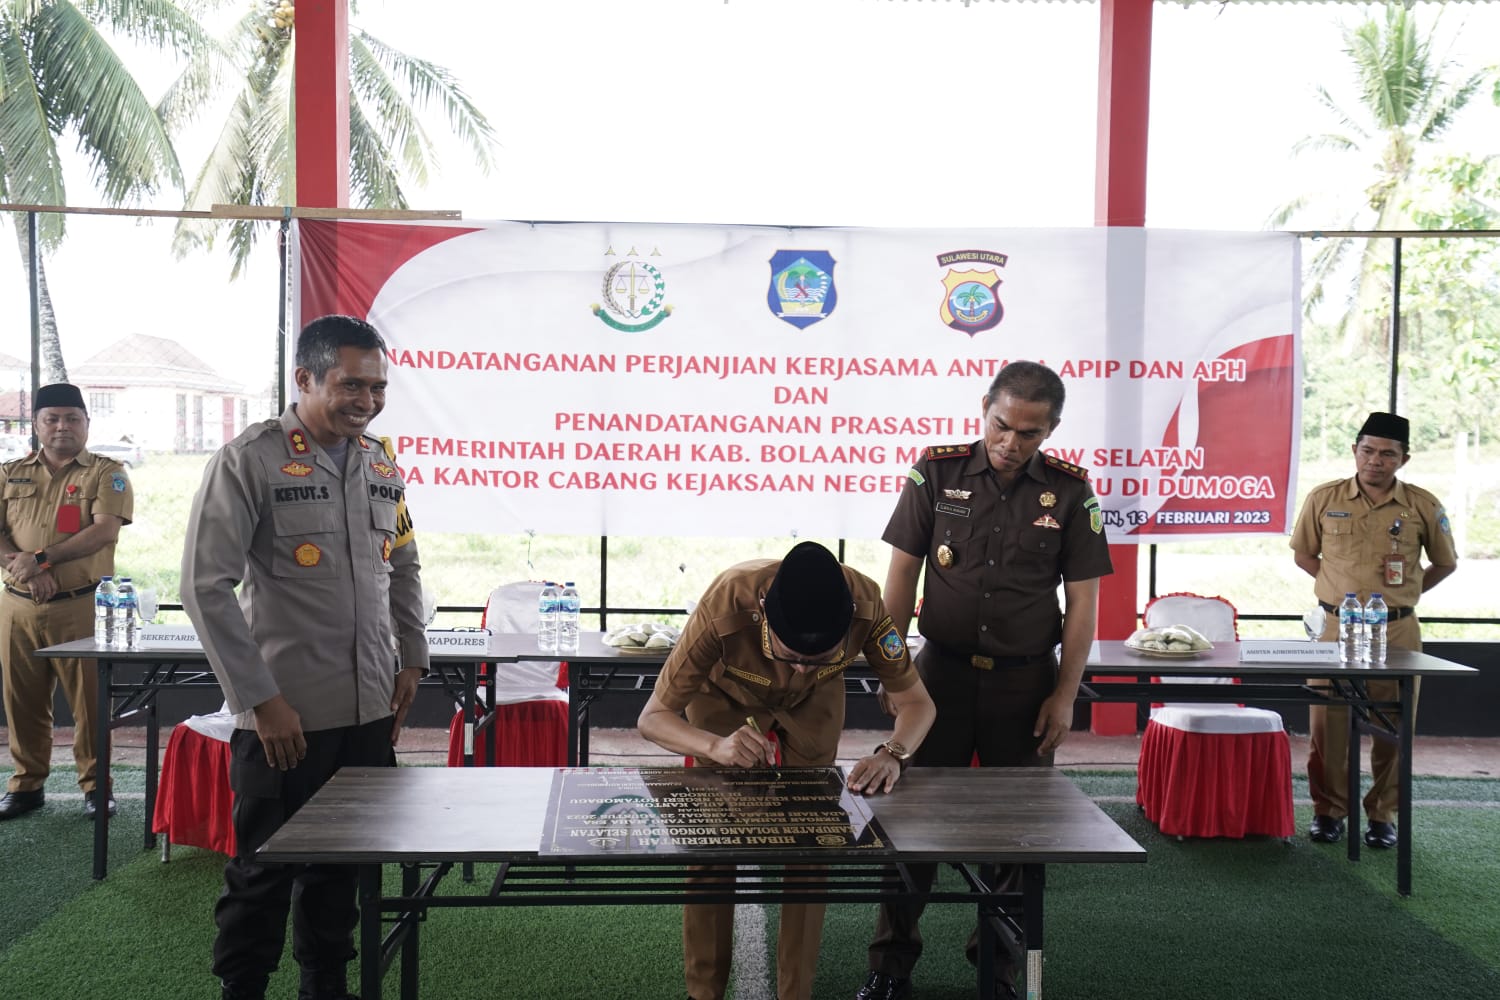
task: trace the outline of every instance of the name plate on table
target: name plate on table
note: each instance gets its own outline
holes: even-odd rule
[[[880,853],[890,851],[889,843],[862,798],[846,790],[842,772],[835,767],[784,768],[560,768],[554,776],[540,851],[547,855],[718,853],[733,854],[804,849],[857,849]]]
[[[1293,640],[1240,640],[1239,661],[1245,663],[1306,662],[1311,661],[1320,663],[1338,662],[1340,657],[1338,644],[1333,642],[1312,642]]]
[[[188,625],[142,625],[138,632],[137,643],[138,647],[155,647],[196,648],[201,645],[194,626]]]
[[[426,634],[427,642],[430,651],[467,651],[472,650],[484,652],[488,649],[490,634],[489,630],[439,630],[427,629]]]

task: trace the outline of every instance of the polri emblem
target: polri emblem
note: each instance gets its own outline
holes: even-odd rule
[[[389,562],[392,549],[392,543],[390,538],[385,538],[382,543],[382,558],[384,562]]]
[[[939,315],[945,324],[971,336],[994,327],[1003,319],[1004,311],[996,291],[1002,280],[993,269],[974,269],[954,270],[952,265],[962,263],[978,263],[1005,266],[1009,256],[998,252],[978,250],[964,250],[938,254],[938,266],[950,268],[942,280],[944,296]]]
[[[321,560],[321,549],[312,543],[308,542],[297,546],[293,554],[298,565],[309,568],[318,565]]]
[[[802,330],[827,317],[837,305],[837,292],[832,273],[836,263],[829,252],[822,250],[778,250],[769,261],[771,275],[767,298],[768,307],[776,317]]]
[[[388,479],[393,478],[396,474],[395,468],[384,462],[377,461],[372,463],[371,467],[374,472],[382,478]]]
[[[1039,496],[1039,504],[1045,508],[1051,508],[1057,505],[1057,498],[1055,494],[1050,491],[1045,491]]]
[[[284,464],[279,470],[286,474],[297,477],[305,477],[309,475],[313,472],[313,468],[307,464],[295,461]]]

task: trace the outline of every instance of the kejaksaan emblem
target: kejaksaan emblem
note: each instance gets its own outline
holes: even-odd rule
[[[774,315],[801,330],[827,317],[837,305],[837,292],[832,273],[836,263],[826,250],[779,250],[769,261],[771,275],[767,298],[768,306]]]
[[[623,332],[640,332],[651,329],[671,314],[672,306],[664,305],[665,281],[661,271],[649,261],[639,259],[632,249],[624,259],[610,267],[605,273],[602,283],[603,304],[592,304],[590,309],[603,323]]]

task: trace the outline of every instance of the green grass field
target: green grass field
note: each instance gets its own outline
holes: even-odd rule
[[[541,578],[578,581],[588,607],[600,604],[600,538],[589,536],[530,536],[523,532],[461,533],[429,530],[415,509],[424,580],[443,606],[479,606],[493,586],[506,582]],[[1185,591],[1224,594],[1243,612],[1300,615],[1312,602],[1310,580],[1293,565],[1285,535],[1264,535],[1222,540],[1175,543],[1158,547],[1157,592]],[[698,597],[720,570],[742,559],[782,556],[793,538],[609,537],[607,605],[614,608],[679,608]],[[1494,615],[1493,595],[1500,586],[1500,462],[1459,464],[1450,452],[1414,457],[1412,477],[1447,499],[1463,494],[1465,516],[1453,518],[1464,558],[1458,575],[1423,601],[1423,614],[1480,617]],[[206,455],[154,455],[131,474],[136,493],[136,521],[123,531],[117,553],[118,571],[156,589],[162,603],[178,603],[182,537]],[[882,582],[890,549],[877,539],[846,540],[846,562]],[[1320,482],[1349,474],[1352,460],[1336,457],[1304,463],[1299,481],[1302,494]],[[1500,639],[1496,626],[1436,626],[1423,630],[1429,638]],[[1284,636],[1296,623],[1245,623],[1245,636]],[[1146,556],[1141,554],[1139,594],[1148,593]],[[440,618],[438,624],[477,624],[472,615]],[[814,539],[835,548],[838,539]]]

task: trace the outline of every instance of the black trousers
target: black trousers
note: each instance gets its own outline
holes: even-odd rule
[[[977,752],[981,766],[1052,766],[1054,755],[1037,753],[1041,739],[1031,735],[1042,703],[1056,689],[1057,665],[1050,653],[1020,666],[982,670],[969,665],[968,658],[946,655],[929,644],[917,653],[916,667],[937,708],[936,722],[914,757],[913,766],[967,767]],[[909,979],[924,947],[918,924],[927,904],[921,900],[881,904],[869,955],[870,970]],[[985,879],[1003,891],[1020,891],[1020,867],[1008,865],[982,871]],[[916,889],[929,890],[937,873],[936,865],[909,865],[908,869]],[[1002,948],[996,956],[997,978],[1012,986],[1017,959]],[[978,927],[967,941],[966,954],[971,962],[977,961]]]
[[[288,914],[292,919],[293,956],[308,972],[339,971],[355,956],[352,933],[357,923],[356,868],[338,865],[273,865],[256,862],[253,854],[342,766],[396,766],[391,738],[393,716],[363,725],[305,733],[308,754],[296,767],[284,772],[268,765],[258,735],[252,730],[236,730],[231,739],[230,783],[235,796],[232,815],[237,854],[225,865],[223,890],[215,906],[216,939],[213,948],[213,973],[224,982],[249,984],[264,981],[277,969],[284,948]]]

